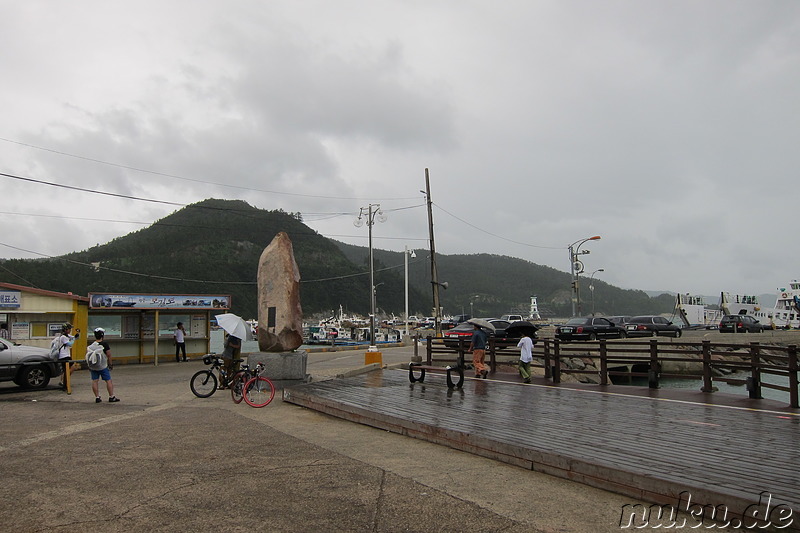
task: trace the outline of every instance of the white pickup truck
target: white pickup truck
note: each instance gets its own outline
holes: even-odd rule
[[[501,316],[501,320],[509,321],[507,322],[512,323],[518,321],[522,321],[524,320],[522,316],[523,315],[513,314],[508,314]]]

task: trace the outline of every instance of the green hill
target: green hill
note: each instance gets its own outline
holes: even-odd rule
[[[280,230],[290,235],[301,276],[301,298],[305,315],[337,313],[340,305],[348,312],[367,314],[370,308],[368,249],[327,239],[305,225],[298,214],[257,209],[242,201],[209,199],[183,208],[148,227],[90,249],[51,259],[0,259],[0,280],[49,290],[86,295],[90,292],[114,292],[187,294],[232,294],[233,311],[246,317],[257,317],[256,274],[260,254]],[[470,313],[470,303],[476,316],[500,315],[515,309],[527,311],[532,294],[537,296],[540,308],[547,316],[568,316],[570,312],[570,274],[519,259],[496,255],[437,255],[439,279],[449,283],[448,289],[439,291],[445,314]],[[594,306],[598,314],[635,314],[671,312],[674,299],[666,294],[652,299],[642,291],[624,290],[595,279]],[[404,253],[374,249],[376,304],[380,313],[402,315],[404,308]],[[409,308],[411,314],[432,315],[432,295],[429,253],[417,249],[417,259],[409,259]],[[591,312],[587,281],[582,282],[583,313]]]

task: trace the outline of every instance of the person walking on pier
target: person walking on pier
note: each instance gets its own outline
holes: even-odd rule
[[[468,351],[473,353],[473,364],[475,372],[475,377],[486,379],[488,372],[486,365],[484,364],[485,358],[485,350],[487,342],[487,335],[481,328],[479,325],[474,324],[474,329],[470,345]]]
[[[524,334],[516,346],[521,349],[519,365],[519,372],[525,383],[531,383],[531,367],[533,342],[531,338],[528,334]]]

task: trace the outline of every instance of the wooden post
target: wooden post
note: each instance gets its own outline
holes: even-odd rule
[[[751,360],[751,376],[749,381],[748,379],[747,387],[750,399],[762,399],[761,391],[760,366],[760,347],[758,342],[752,342],[750,346]]]
[[[427,366],[432,364],[432,337],[428,336],[427,338],[426,336],[426,352],[427,350],[426,362]]]
[[[431,279],[433,294],[434,315],[435,325],[434,324],[435,335],[438,337],[442,335],[441,323],[439,290],[440,284],[438,278],[438,272],[436,262],[436,254],[434,238],[434,231],[432,211],[432,202],[430,190],[429,173],[427,167],[425,171],[426,193],[429,229],[429,236],[431,259]]]
[[[154,315],[154,343],[153,347],[154,353],[154,366],[159,366],[158,350],[159,352],[159,332],[160,334],[159,325],[159,312],[156,308]]]
[[[798,396],[798,368],[797,345],[789,345],[788,349],[789,363],[788,361],[790,397],[790,407],[796,408],[800,407]]]
[[[600,377],[601,385],[608,385],[609,379],[608,372],[607,351],[606,340],[601,338],[600,343]]]
[[[73,361],[71,359],[65,362],[63,366],[64,366],[64,379],[65,391],[67,394],[71,394],[71,370]]]
[[[660,367],[658,359],[658,341],[655,339],[650,339],[650,363],[648,375],[648,382],[649,388],[654,389],[659,388],[659,381]]]
[[[559,341],[556,339],[554,347],[554,362],[552,372],[553,383],[556,384],[560,383],[560,348]]]
[[[703,340],[702,343],[703,376],[703,386],[700,391],[708,393],[713,392],[713,386],[711,370],[711,345],[709,340]]]
[[[552,378],[552,371],[550,363],[550,352],[551,340],[544,340],[543,356],[544,364],[544,376],[547,380]]]

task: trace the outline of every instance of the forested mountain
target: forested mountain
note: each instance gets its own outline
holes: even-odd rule
[[[328,240],[303,224],[298,214],[257,209],[242,201],[209,199],[183,208],[148,227],[87,250],[51,259],[0,259],[0,281],[83,295],[93,292],[187,294],[231,294],[234,313],[249,317],[257,317],[256,273],[260,254],[280,230],[290,236],[301,277],[301,297],[304,315],[335,313],[341,305],[346,312],[369,313],[368,249]],[[470,302],[476,316],[500,315],[515,309],[527,310],[531,295],[537,295],[541,311],[554,317],[570,315],[570,274],[511,257],[484,254],[470,255],[436,255],[440,282],[448,281],[449,289],[439,291],[445,314],[470,313]],[[666,294],[652,299],[642,291],[623,290],[594,279],[595,311],[606,314],[634,314],[671,312],[674,299]],[[404,253],[374,249],[375,266],[376,304],[379,311],[400,316],[404,309]],[[432,291],[429,252],[417,249],[417,257],[409,259],[409,306],[411,314],[432,315]],[[583,313],[590,313],[588,282],[583,280]]]

